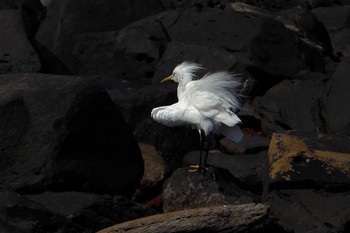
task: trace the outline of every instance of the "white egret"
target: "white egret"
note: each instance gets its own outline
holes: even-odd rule
[[[189,124],[199,131],[200,143],[200,162],[198,168],[206,165],[208,150],[204,159],[204,163],[202,165],[202,157],[203,141],[202,130],[207,137],[211,133],[221,134],[231,140],[237,142],[241,141],[243,134],[238,125],[241,121],[235,112],[240,106],[239,98],[240,94],[241,81],[237,75],[222,71],[206,74],[201,79],[195,80],[195,72],[203,68],[201,65],[194,63],[185,61],[177,66],[175,68],[170,76],[161,80],[161,83],[172,80],[178,83],[177,94],[178,98],[178,102],[169,106],[163,106],[152,109],[151,117],[156,121],[167,126],[171,127]]]

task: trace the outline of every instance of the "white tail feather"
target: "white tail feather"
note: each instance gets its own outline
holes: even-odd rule
[[[232,126],[234,127],[229,127],[225,125],[224,124],[221,128],[220,133],[224,136],[232,141],[236,142],[237,143],[241,141],[243,137],[243,133],[238,125]]]

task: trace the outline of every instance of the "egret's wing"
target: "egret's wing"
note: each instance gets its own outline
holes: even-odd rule
[[[217,114],[222,110],[224,109],[223,105],[223,101],[217,96],[214,94],[209,92],[201,91],[196,90],[191,92],[189,97],[187,100],[189,105],[197,109],[204,117],[211,118]]]
[[[189,105],[196,109],[204,118],[208,118],[212,119],[215,123],[222,123],[228,126],[233,126],[241,122],[239,118],[234,114],[230,108],[225,105],[225,101],[219,96],[215,94],[209,92],[201,91],[196,91],[192,93],[191,98],[188,99]]]
[[[186,92],[188,92],[197,95],[201,95],[204,93],[209,93],[215,96],[212,96],[203,96],[202,99],[206,98],[210,98],[209,104],[221,104],[224,108],[229,108],[233,111],[236,111],[240,106],[239,100],[240,94],[239,90],[242,86],[240,78],[238,75],[234,75],[230,73],[226,72],[215,72],[217,73],[206,74],[202,79],[190,82],[186,86]],[[222,102],[216,102],[220,100]],[[217,98],[213,97],[216,96]]]
[[[174,104],[169,106],[165,106],[154,108],[151,113],[151,117],[156,121],[160,123],[170,127],[183,125],[188,124],[196,124],[200,122],[199,115],[196,109],[189,107],[186,103],[180,102]]]

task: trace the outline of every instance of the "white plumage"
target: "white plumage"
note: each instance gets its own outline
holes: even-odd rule
[[[239,99],[239,90],[241,83],[237,75],[226,72],[221,72],[209,73],[199,80],[194,80],[195,76],[194,72],[203,68],[199,64],[188,62],[183,62],[175,68],[172,75],[162,80],[161,82],[172,80],[179,83],[177,90],[178,102],[169,106],[163,106],[152,109],[151,115],[154,120],[167,126],[173,127],[188,124],[192,125],[199,130],[203,130],[206,136],[211,132],[223,135],[235,142],[241,141],[243,135],[238,125],[241,121],[238,116],[234,113],[240,106]]]

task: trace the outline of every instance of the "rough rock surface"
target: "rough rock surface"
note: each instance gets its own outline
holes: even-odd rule
[[[44,206],[53,213],[65,217],[75,224],[84,228],[89,229],[94,232],[107,227],[123,222],[155,214],[157,213],[156,211],[147,206],[132,202],[126,198],[121,196],[117,196],[113,197],[109,195],[101,195],[89,193],[75,192],[64,192],[60,193],[46,192],[45,193],[32,195],[25,195],[25,197]]]
[[[272,132],[282,132],[291,129],[309,132],[318,132],[324,130],[325,127],[322,116],[322,105],[320,101],[323,94],[324,83],[318,78],[307,80],[284,80],[272,88],[263,96],[259,102],[260,106],[258,111],[262,116],[262,126],[263,130],[266,134],[270,134]]]
[[[350,210],[349,206],[350,200],[350,193],[348,192],[333,193],[311,190],[280,190],[272,194],[272,199],[271,209],[272,215],[278,216],[278,221],[281,226],[288,231],[292,231],[296,233],[313,232],[323,233],[344,232],[344,233],[349,232]]]
[[[339,103],[345,103],[349,100],[350,96],[348,91],[350,87],[350,82],[347,75],[349,74],[350,70],[350,58],[344,58],[334,73],[324,93],[326,118],[325,120],[328,128],[330,132],[348,131],[350,122],[350,108],[346,105],[343,107],[339,107]]]
[[[47,190],[76,191],[90,191],[98,193],[116,193],[129,195],[133,193],[143,174],[143,161],[137,144],[117,109],[107,94],[93,78],[36,74],[14,74],[0,76],[1,93],[0,108],[1,115],[0,120],[0,143],[1,152],[0,186],[2,191],[7,189],[30,193]]]
[[[0,38],[0,74],[8,73],[29,72],[27,73],[39,71],[41,66],[38,56],[30,43],[26,37],[25,28],[22,18],[21,11],[17,10],[0,10],[0,30],[2,35]]]
[[[312,11],[318,19],[324,24],[328,31],[330,35],[333,47],[334,47],[335,53],[339,54],[345,57],[350,55],[350,31],[346,24],[347,20],[350,15],[350,6],[333,6],[331,7],[321,7],[317,8]]]
[[[345,152],[338,152],[334,146],[328,147],[323,141],[310,138],[306,138],[301,135],[285,134],[279,134],[275,133],[272,137],[268,153],[269,155],[270,166],[269,177],[270,189],[279,188],[277,189],[290,187],[322,189],[331,190],[350,190],[350,158],[349,151]],[[344,143],[349,143],[347,139]]]
[[[97,1],[53,0],[48,8],[47,16],[41,25],[35,39],[52,52],[73,72],[75,72],[72,57],[72,52],[78,35],[83,33],[96,32],[101,32],[117,30],[138,19],[161,11],[162,7],[158,1],[153,0],[138,2],[140,1],[115,1],[111,0],[105,1]]]
[[[0,192],[0,231],[3,233],[20,233],[33,232],[42,233],[71,232],[92,233],[93,231],[75,224],[63,216],[52,212],[40,204],[21,196],[16,193],[7,191],[5,192]]]
[[[229,204],[236,204],[249,203],[253,201],[254,197],[251,193],[242,189],[234,183],[235,180],[233,176],[225,169],[210,167],[208,169],[205,173],[197,172],[190,172],[188,166],[184,168],[181,168],[175,171],[172,175],[166,182],[163,189],[163,211],[167,212],[184,209],[197,208],[204,206],[211,206]]]
[[[235,184],[246,190],[248,190],[258,195],[261,195],[263,188],[263,184],[265,180],[268,173],[268,158],[266,150],[256,154],[246,154],[238,156],[234,156],[226,154],[220,153],[209,153],[207,162],[209,166],[217,167],[222,169],[226,169],[232,176]],[[188,166],[198,164],[199,158],[199,151],[193,151],[186,154],[183,162],[184,166]]]
[[[303,233],[333,232],[346,233],[350,231],[349,213],[344,203],[348,203],[349,181],[348,156],[350,152],[348,91],[350,21],[349,0],[242,0],[238,1],[222,0],[104,0],[0,0],[0,75],[0,95],[0,190],[35,195],[47,208],[10,195],[1,199],[0,203],[22,203],[20,208],[0,210],[0,232],[95,232],[108,225],[146,215],[149,209],[135,204],[130,199],[153,207],[162,212],[163,205],[168,210],[209,206],[228,203],[266,202],[272,205],[272,212],[257,222],[268,221],[256,230],[250,223],[234,231],[254,232]],[[232,144],[217,136],[211,146],[208,161],[211,168],[203,174],[190,172],[184,166],[198,164],[199,146],[198,132],[190,126],[169,128],[155,122],[149,117],[152,108],[177,102],[176,83],[160,84],[159,80],[172,73],[173,68],[184,60],[202,63],[207,69],[197,73],[199,77],[207,71],[225,70],[240,74],[243,85],[241,92],[243,108],[237,113],[242,121],[241,128],[246,138],[240,143]],[[209,207],[198,219],[193,211],[196,224],[187,216],[166,223],[171,213],[155,216],[161,223],[139,220],[144,224],[161,229],[198,232],[221,231],[220,227],[245,221],[245,215],[238,211],[235,220],[226,224],[226,213],[214,216],[213,221],[219,228],[206,224],[211,215]],[[143,154],[159,154],[157,165],[150,174],[149,160],[141,157],[139,142],[153,145],[153,149],[141,147]],[[135,224],[136,228],[143,232],[148,227]],[[143,159],[147,165],[143,181]],[[276,146],[276,135],[282,140]],[[55,198],[63,204],[55,203]]]
[[[179,211],[158,215],[156,215],[124,223],[99,231],[99,233],[126,232],[143,232],[147,233],[158,232],[210,232],[252,232],[258,232],[265,227],[269,230],[267,226],[272,222],[267,218],[268,212],[268,207],[264,205],[249,203],[251,204],[233,205],[228,205],[202,208]]]

